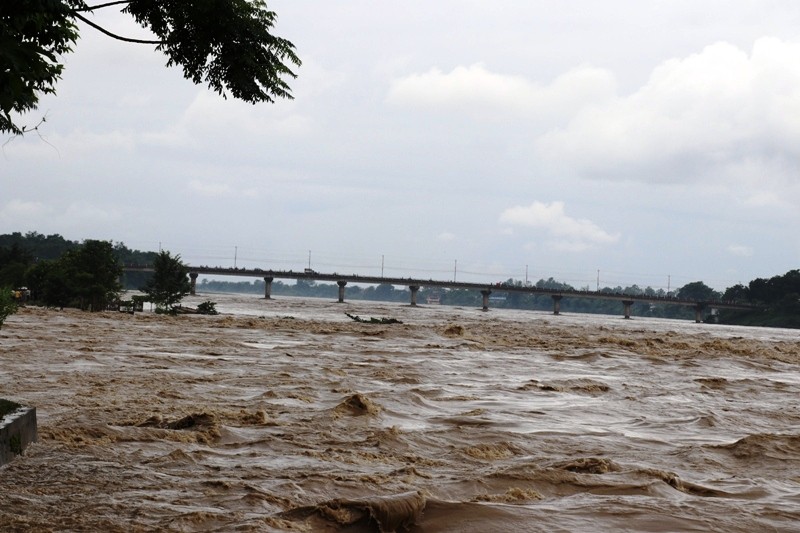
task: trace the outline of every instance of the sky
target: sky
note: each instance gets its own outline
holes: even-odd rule
[[[228,99],[187,80],[152,46],[116,42],[83,24],[74,52],[63,57],[65,68],[55,96],[42,96],[38,110],[23,117],[30,124],[47,117],[38,134],[4,139],[0,156],[0,233],[22,232],[57,233],[70,240],[108,239],[138,250],[169,250],[189,264],[288,269],[311,267],[318,271],[483,282],[556,278],[578,288],[633,285],[669,290],[697,280],[719,289],[800,268],[800,6],[796,0],[576,0],[298,1],[280,0],[268,4],[278,15],[274,33],[293,42],[303,63],[291,85],[294,99],[254,105]],[[148,34],[125,16],[106,9],[93,20],[119,34],[144,38]]]

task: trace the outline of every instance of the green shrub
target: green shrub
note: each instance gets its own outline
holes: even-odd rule
[[[13,291],[8,288],[0,288],[0,328],[1,328],[6,318],[17,311],[17,304],[13,297]]]
[[[216,303],[209,300],[201,303],[197,306],[197,310],[198,314],[211,315],[217,315],[218,313],[215,307]]]

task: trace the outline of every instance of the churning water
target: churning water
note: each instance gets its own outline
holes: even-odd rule
[[[800,333],[788,330],[714,326],[685,322],[584,315],[551,315],[533,312],[369,303],[338,304],[325,300],[283,298],[268,301],[252,296],[212,295],[222,315],[166,317],[151,314],[87,313],[26,308],[8,320],[0,333],[0,396],[38,408],[40,441],[0,471],[0,529],[4,531],[475,531],[800,531]],[[403,324],[363,324],[346,318],[344,311],[363,317],[392,317]]]

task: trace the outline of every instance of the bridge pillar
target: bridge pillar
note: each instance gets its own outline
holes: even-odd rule
[[[564,296],[560,295],[551,295],[551,296],[553,300],[554,307],[553,314],[555,315],[559,315],[560,313],[560,303]]]
[[[482,310],[484,311],[488,311],[489,307],[489,296],[491,295],[492,291],[487,289],[488,290],[481,290],[480,292],[482,295]]]
[[[345,287],[347,283],[346,281],[337,281],[337,284],[339,288],[338,291],[338,302],[340,303],[344,303]]]
[[[417,306],[417,294],[420,287],[416,285],[410,285],[409,288],[411,294],[410,299],[410,305],[413,306]]]
[[[264,277],[265,287],[265,299],[271,299],[271,295],[272,283],[274,279],[273,277]]]
[[[630,300],[624,300],[622,301],[624,308],[624,318],[626,319],[630,319],[631,308],[634,303],[634,301]]]
[[[695,314],[695,319],[696,323],[702,323],[703,321],[703,313],[707,305],[703,304],[698,304],[694,306]]]
[[[195,294],[196,296],[196,281],[198,277],[198,273],[194,272],[190,272],[192,273],[189,273],[190,281],[190,294],[194,296]]]

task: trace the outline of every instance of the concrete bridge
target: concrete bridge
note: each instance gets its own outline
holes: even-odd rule
[[[410,295],[410,306],[417,306],[417,293],[421,287],[429,287],[476,290],[482,295],[482,307],[485,312],[489,309],[489,298],[492,293],[509,293],[514,292],[551,296],[553,303],[553,314],[559,315],[561,302],[565,298],[580,298],[614,300],[622,302],[624,318],[629,319],[631,314],[631,308],[636,302],[669,304],[687,306],[694,309],[696,322],[702,322],[705,311],[712,309],[726,309],[755,310],[759,308],[751,305],[725,301],[702,301],[677,298],[589,291],[545,289],[532,286],[517,286],[500,283],[492,285],[478,283],[423,279],[368,276],[354,274],[322,273],[307,269],[302,272],[288,270],[274,270],[197,266],[187,266],[191,284],[191,295],[196,293],[196,280],[200,274],[210,275],[252,277],[261,278],[265,281],[265,299],[271,299],[272,284],[275,279],[287,279],[335,282],[338,286],[338,302],[344,302],[346,283],[385,284],[409,287]],[[138,272],[154,271],[152,266],[132,266],[124,266],[125,271]]]

